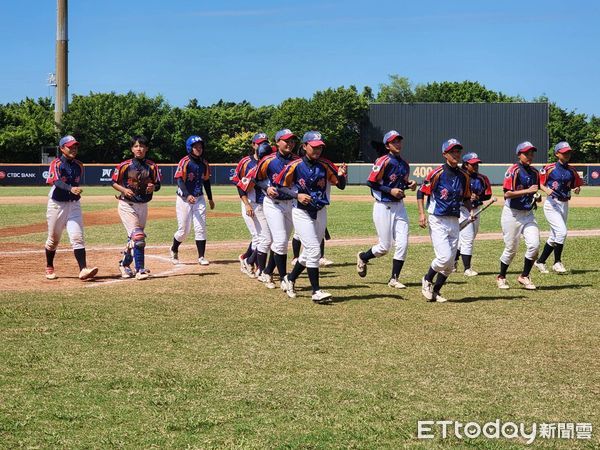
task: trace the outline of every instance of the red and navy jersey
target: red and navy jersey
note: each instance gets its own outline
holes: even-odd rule
[[[471,202],[473,208],[478,207],[482,205],[484,201],[489,200],[492,195],[492,191],[491,184],[488,177],[482,174],[478,173],[469,173],[470,181],[470,185],[471,193],[478,195],[478,199]]]
[[[188,194],[197,197],[203,195],[203,184],[205,180],[209,180],[211,175],[210,168],[208,161],[203,158],[197,158],[187,155],[180,160],[179,162],[174,176],[175,180],[181,179],[185,184]],[[180,188],[178,188],[177,193],[180,197],[184,197],[184,194]]]
[[[447,164],[444,164],[429,173],[420,188],[421,193],[428,196],[427,205],[427,213],[439,216],[460,216],[460,207],[465,199],[469,199],[471,195],[469,174],[464,170],[458,167],[452,167]]]
[[[551,196],[557,200],[564,201],[570,200],[571,196],[571,189],[578,187],[583,185],[583,181],[575,169],[567,164],[563,165],[559,161],[545,166],[540,172],[540,183],[553,190],[553,194]]]
[[[78,201],[81,195],[76,195],[67,190],[71,187],[75,187],[79,186],[83,172],[83,164],[79,161],[74,159],[70,160],[63,155],[53,160],[50,165],[49,170],[49,174],[46,183],[52,185],[49,195],[53,200],[62,202],[71,201]]]
[[[285,157],[278,151],[262,158],[257,165],[255,177],[254,177],[257,181],[268,180],[269,185],[275,185],[277,177],[288,163],[299,159],[299,157],[292,153]],[[280,193],[276,199],[281,200],[288,200],[293,198],[286,194]]]
[[[381,202],[397,202],[402,200],[389,194],[391,189],[398,188],[403,190],[407,189],[409,180],[410,169],[409,164],[400,157],[388,153],[375,161],[370,174],[368,178],[368,182],[380,184],[381,190],[371,188],[371,193],[374,198]]]
[[[520,163],[513,164],[505,174],[503,185],[504,192],[511,191],[517,191],[529,188],[535,184],[539,186],[540,182],[539,171],[530,165],[524,165]],[[531,210],[533,207],[533,194],[528,194],[516,198],[506,199],[505,204],[512,209],[523,210]]]
[[[254,189],[250,189],[247,191],[239,186],[246,186],[248,181],[251,179],[250,174],[255,174],[257,170],[252,170],[258,165],[258,161],[252,156],[246,156],[240,160],[234,171],[234,175],[231,179],[237,186],[247,194],[250,200],[260,204],[262,204],[264,199],[265,194],[259,186],[253,185]],[[242,183],[241,183],[243,179],[247,179]]]
[[[275,184],[284,187],[292,188],[300,194],[307,194],[311,196],[311,202],[307,205],[296,202],[295,207],[309,211],[317,211],[330,204],[328,194],[327,184],[330,183],[334,185],[338,185],[338,168],[330,161],[323,158],[316,160],[312,160],[305,156],[300,159],[296,159],[287,165],[279,174],[276,179]]]
[[[152,199],[153,193],[146,193],[147,187],[150,183],[155,184],[155,192],[160,188],[161,177],[159,169],[156,163],[148,159],[141,159],[133,158],[122,162],[115,168],[112,177],[113,182],[133,191],[134,195],[132,198],[126,198],[121,194],[119,198],[128,201],[138,203],[147,203]]]

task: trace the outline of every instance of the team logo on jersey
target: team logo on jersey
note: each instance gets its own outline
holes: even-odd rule
[[[560,186],[559,185],[558,181],[553,181],[552,186],[551,184],[552,188],[552,189],[556,189]]]
[[[381,170],[381,166],[375,164],[372,168],[372,171],[376,173],[380,171]]]
[[[306,183],[304,179],[302,178],[300,179],[298,179],[298,183],[304,190],[306,187]]]
[[[317,182],[317,186],[320,188],[324,188],[326,185],[326,180],[323,178],[322,178]]]
[[[195,173],[191,172],[190,172],[187,177],[187,180],[191,182],[194,181],[195,177]]]
[[[398,177],[396,174],[391,174],[389,177],[389,178],[392,183],[396,181]]]
[[[546,170],[543,168],[541,169],[540,169],[539,173],[542,175],[546,174]]]
[[[445,188],[443,188],[440,193],[440,198],[443,200],[447,200],[449,196],[449,191]]]

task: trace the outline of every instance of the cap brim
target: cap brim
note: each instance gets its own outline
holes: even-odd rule
[[[474,159],[470,159],[466,161],[467,163],[472,164],[479,163],[483,161],[478,158],[472,158]]]
[[[254,144],[260,144],[264,142],[266,142],[269,140],[266,138],[261,138],[252,142],[256,143]]]
[[[446,153],[454,149],[455,148],[459,148],[461,151],[463,148],[464,147],[460,144],[452,144],[451,146],[444,151],[444,153]]]
[[[569,147],[564,147],[566,148],[562,148],[555,152],[558,153],[565,153],[570,152],[573,150]]]
[[[537,151],[537,148],[533,146],[529,147],[527,147],[523,149],[519,150],[518,154],[519,153],[523,153],[528,151],[531,150]]]
[[[289,139],[293,137],[295,137],[297,136],[292,133],[290,134],[286,134],[279,137],[279,140],[285,140]]]
[[[327,145],[321,140],[316,140],[312,141],[305,142],[313,147],[324,146]]]
[[[63,146],[69,148],[75,145],[79,145],[80,143],[78,141],[74,140],[64,144]]]
[[[396,136],[393,136],[389,138],[388,139],[385,143],[386,144],[390,143],[391,142],[395,139],[398,138],[402,140],[404,139],[403,136],[399,135],[394,135]]]

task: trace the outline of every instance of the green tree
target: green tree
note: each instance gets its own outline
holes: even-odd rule
[[[549,122],[548,127],[550,146],[548,153],[549,161],[556,161],[553,149],[554,145],[561,141],[568,141],[572,148],[576,149],[572,158],[572,162],[581,162],[588,161],[587,154],[577,151],[582,148],[584,143],[590,136],[591,129],[585,114],[579,114],[573,111],[568,111],[559,107],[555,102],[549,102]],[[537,100],[547,100],[547,97],[541,97]]]
[[[409,103],[415,101],[415,96],[410,82],[408,78],[394,74],[389,76],[389,84],[380,84],[378,93],[375,101],[379,103]]]
[[[523,101],[522,97],[511,97],[500,92],[496,92],[488,89],[484,86],[477,82],[469,81],[464,81],[460,82],[434,82],[426,84],[420,84],[415,88],[414,101],[419,102],[474,102],[478,103],[493,102],[506,102]]]

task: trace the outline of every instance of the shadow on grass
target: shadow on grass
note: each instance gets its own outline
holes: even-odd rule
[[[590,273],[599,272],[599,270],[583,269],[571,269],[567,274],[568,276],[569,272],[571,274],[581,274]]]
[[[537,286],[537,290],[548,290],[552,291],[556,290],[571,289],[587,287],[591,287],[593,285],[591,284],[570,284],[566,285],[561,285]]]
[[[387,299],[396,300],[406,300],[402,296],[398,295],[391,295],[369,294],[365,295],[364,294],[360,295],[340,296],[334,295],[333,298],[332,303],[340,303],[353,300],[383,300]]]
[[[529,297],[522,296],[503,296],[505,297],[491,296],[468,297],[460,299],[449,299],[448,301],[452,303],[468,303],[482,301],[494,301],[511,300],[524,299]]]

